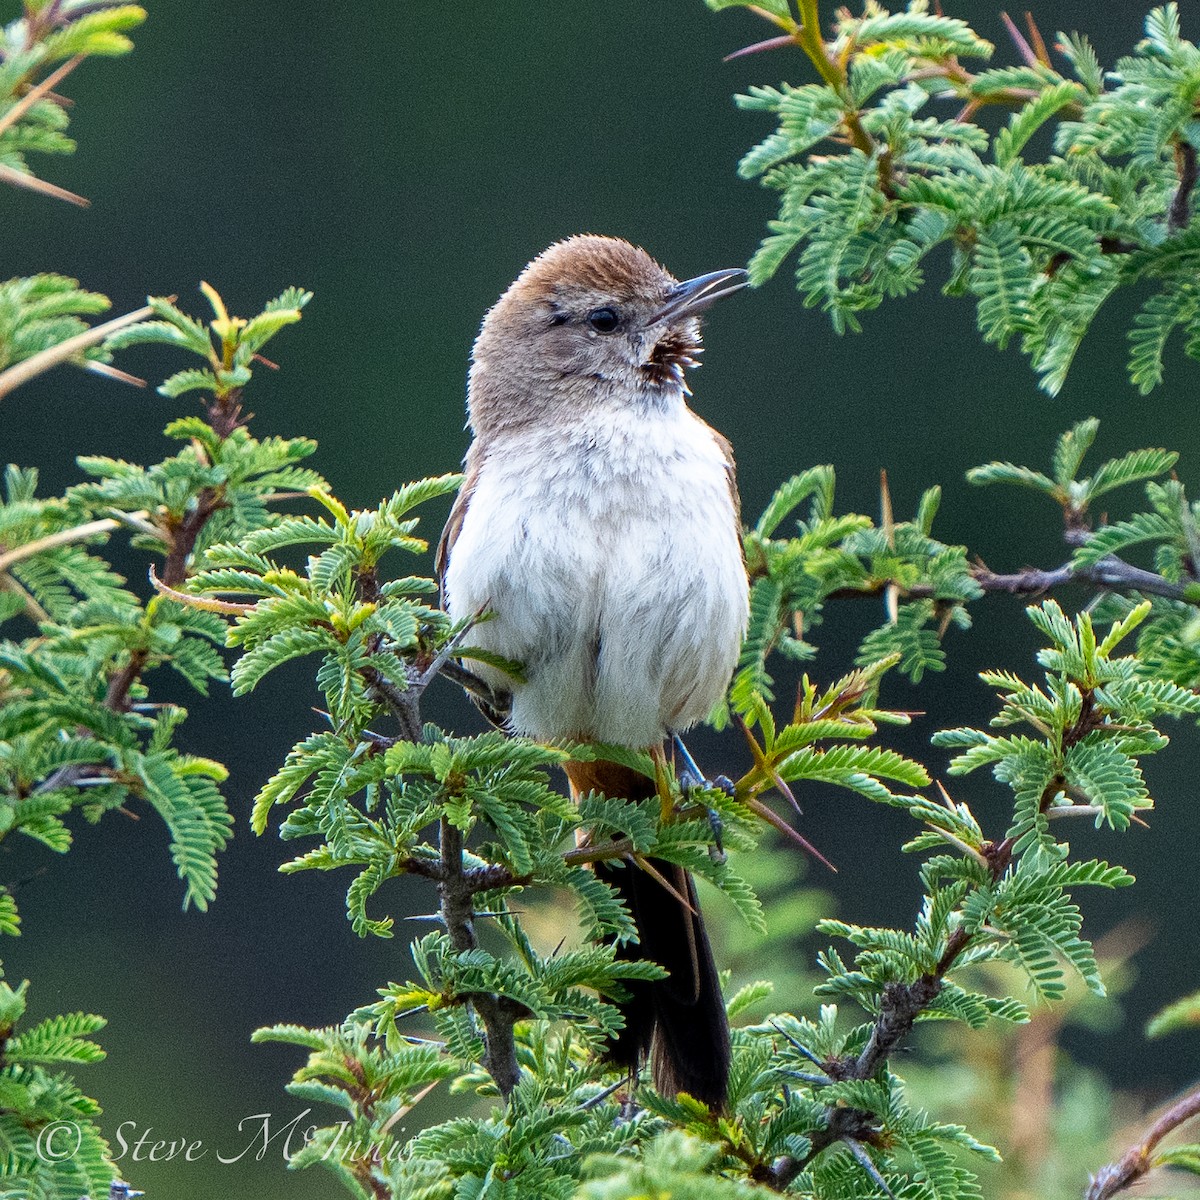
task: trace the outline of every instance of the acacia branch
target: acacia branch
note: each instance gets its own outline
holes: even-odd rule
[[[205,486],[198,494],[194,508],[168,533],[168,551],[162,571],[161,582],[167,589],[178,590],[186,580],[188,572],[187,565],[201,532],[211,516],[225,505],[221,490]],[[129,658],[125,665],[110,677],[104,701],[104,706],[115,712],[127,712],[130,707],[130,693],[149,663],[150,652],[148,647],[140,647],[131,651]]]
[[[1114,555],[1109,555],[1095,563],[1082,566],[1070,560],[1055,568],[1026,568],[1010,573],[996,573],[982,564],[973,564],[970,569],[971,576],[983,592],[1017,595],[1041,595],[1069,584],[1091,585],[1101,589],[1122,592],[1130,591],[1177,600],[1189,600],[1192,585],[1172,581],[1157,573],[1137,567]],[[844,587],[829,593],[826,600],[877,596],[898,585],[892,579],[875,579],[861,587]],[[935,590],[930,584],[917,583],[903,588],[903,595],[915,599],[937,598]]]
[[[860,111],[851,103],[847,89],[847,69],[845,64],[831,55],[821,33],[819,6],[819,0],[797,0],[801,23],[794,31],[791,38],[805,53],[821,77],[842,99],[845,105],[842,115],[842,123],[849,144],[869,157],[877,150],[878,144],[862,123]],[[881,191],[890,199],[895,199],[894,192],[890,149],[886,148],[879,157],[878,175]]]
[[[946,976],[973,939],[973,935],[960,925],[949,934],[935,967],[911,983],[892,982],[884,985],[877,1014],[867,1043],[858,1055],[823,1064],[830,1080],[870,1080],[910,1034],[920,1014],[934,1002],[942,990]],[[817,1155],[837,1142],[850,1140],[869,1141],[878,1133],[877,1120],[869,1113],[849,1107],[835,1107],[826,1110],[826,1126],[810,1134],[810,1149],[802,1159],[783,1155],[758,1173],[758,1177],[776,1191],[783,1192]],[[982,849],[994,882],[1002,876],[1011,861],[1012,843],[1007,839],[1000,843],[987,843]],[[1043,807],[1050,803],[1050,798],[1043,797]]]
[[[1003,592],[1011,594],[1040,594],[1069,583],[1086,583],[1105,589],[1119,591],[1134,591],[1176,600],[1187,599],[1188,585],[1174,582],[1154,572],[1139,568],[1111,554],[1093,564],[1079,566],[1071,560],[1052,570],[1029,568],[1009,574],[998,574],[981,565],[972,568],[972,576],[985,592]]]
[[[478,945],[474,928],[473,884],[463,864],[463,833],[445,817],[440,822],[441,877],[438,887],[442,921],[455,951],[462,953],[475,949]],[[523,1006],[508,998],[489,993],[475,993],[467,997],[484,1025],[485,1052],[482,1064],[491,1076],[506,1101],[519,1081],[519,1066],[516,1055],[514,1028],[516,1022],[529,1014]]]
[[[877,1014],[868,1041],[859,1055],[823,1064],[830,1080],[870,1080],[910,1034],[917,1019],[939,996],[946,976],[975,937],[961,925],[950,931],[935,967],[911,983],[892,982],[884,985]],[[871,1114],[848,1107],[837,1107],[826,1110],[827,1125],[810,1135],[810,1151],[801,1159],[783,1155],[757,1175],[776,1191],[784,1191],[818,1154],[838,1141],[862,1140],[877,1132],[877,1124]],[[1063,731],[1063,749],[1072,746],[1105,722],[1105,712],[1096,706],[1092,690],[1083,691],[1079,713],[1070,727]],[[986,863],[993,883],[999,882],[1012,862],[1015,843],[1011,837],[998,842],[985,842],[978,856]],[[1058,772],[1047,783],[1039,800],[1039,812],[1047,814],[1066,781]],[[1172,1109],[1153,1129],[1163,1126],[1151,1146],[1170,1129],[1164,1122],[1177,1110]],[[1200,1111],[1200,1089],[1191,1097],[1197,1105],[1188,1116]],[[1085,1200],[1104,1200],[1113,1193],[1089,1194]]]
[[[912,1031],[917,1018],[940,994],[945,975],[970,941],[970,935],[960,928],[951,933],[937,968],[909,984],[893,982],[884,986],[877,1015],[868,1042],[858,1056],[824,1064],[830,1079],[839,1080],[869,1080]],[[878,1133],[877,1119],[870,1113],[850,1107],[834,1107],[826,1110],[826,1126],[809,1134],[810,1148],[805,1157],[782,1156],[758,1173],[761,1180],[777,1192],[783,1192],[814,1158],[837,1142],[846,1140],[869,1141]]]
[[[160,581],[168,590],[180,590],[188,577],[188,564],[204,527],[212,516],[227,505],[223,487],[204,487],[196,495],[193,508],[177,520],[165,520],[161,534],[168,546]],[[133,649],[125,666],[110,677],[104,703],[113,712],[126,712],[131,708],[130,693],[149,663],[150,653],[148,646]],[[206,408],[206,420],[223,443],[239,424],[241,388],[214,393]],[[115,325],[133,323],[134,313],[108,324],[109,331]],[[152,310],[139,310],[138,319]],[[11,371],[0,374],[1,382]]]
[[[371,666],[361,672],[373,696],[384,705],[395,719],[400,728],[400,741],[416,742],[421,740],[421,723],[417,703],[408,693],[383,676],[381,672]]]
[[[1200,1088],[1196,1088],[1168,1108],[1151,1126],[1142,1141],[1134,1146],[1117,1162],[1104,1167],[1091,1179],[1084,1200],[1107,1200],[1137,1182],[1155,1165],[1152,1155],[1159,1142],[1176,1128],[1200,1114]]]

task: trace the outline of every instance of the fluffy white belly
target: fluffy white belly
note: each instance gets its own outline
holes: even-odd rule
[[[446,571],[447,608],[457,621],[487,605],[495,615],[472,631],[470,642],[524,664],[526,683],[516,684],[503,673],[473,665],[492,686],[513,693],[511,726],[518,732],[541,738],[575,737],[644,748],[704,718],[723,694],[735,666],[747,618],[747,584],[724,456],[711,431],[681,405],[674,413],[604,415],[573,431],[567,447],[536,435],[494,446],[482,465]]]

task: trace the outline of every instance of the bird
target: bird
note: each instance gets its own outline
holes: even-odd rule
[[[513,735],[616,745],[663,756],[669,739],[706,718],[724,695],[736,666],[748,619],[748,588],[731,444],[690,409],[686,374],[702,353],[699,314],[749,281],[744,269],[719,270],[680,282],[640,247],[618,238],[583,233],[557,242],[533,259],[485,316],[472,351],[467,406],[472,439],[464,460],[464,478],[437,550],[443,604],[455,624],[488,614],[471,629],[471,644],[522,667],[520,681],[493,664],[471,663],[488,693],[484,714]],[[633,1076],[649,1060],[654,1086],[665,1096],[685,1092],[716,1109],[725,1106],[731,1057],[729,1028],[714,960],[690,874],[675,864],[649,858],[645,870],[631,862],[598,862],[593,869],[622,896],[636,927],[639,943],[618,953],[656,962],[668,972],[664,980],[634,981],[607,1058]],[[655,796],[655,782],[628,766],[599,759],[565,766],[573,797],[593,791],[634,801]]]

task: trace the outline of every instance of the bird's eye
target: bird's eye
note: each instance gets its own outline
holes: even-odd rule
[[[616,311],[609,307],[601,307],[589,313],[587,319],[590,326],[599,333],[606,334],[614,332],[620,324],[620,318]]]

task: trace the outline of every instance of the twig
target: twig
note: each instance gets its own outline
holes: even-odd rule
[[[1169,1107],[1151,1126],[1142,1141],[1126,1152],[1118,1162],[1105,1166],[1091,1178],[1084,1200],[1107,1200],[1140,1180],[1155,1164],[1152,1157],[1154,1149],[1163,1138],[1179,1126],[1200,1114],[1200,1088],[1196,1088]]]
[[[950,934],[935,968],[908,984],[894,982],[884,985],[878,1011],[867,1043],[858,1056],[820,1064],[833,1080],[864,1080],[872,1078],[912,1031],[917,1018],[940,994],[946,976],[973,936],[960,926]],[[876,1120],[871,1114],[851,1107],[835,1107],[827,1110],[827,1125],[810,1134],[810,1149],[804,1157],[782,1156],[757,1173],[757,1177],[778,1192],[783,1192],[817,1155],[837,1142],[868,1141],[877,1133]],[[1007,866],[1008,858],[1005,854],[995,851],[987,857],[993,877],[998,879]]]
[[[474,928],[473,890],[463,864],[463,834],[445,816],[440,821],[441,878],[438,887],[443,922],[455,950],[462,954],[478,946]],[[506,1101],[519,1082],[519,1066],[516,1055],[514,1024],[529,1014],[524,1006],[508,998],[489,993],[475,993],[468,998],[484,1024],[485,1053],[482,1064],[491,1076]]]
[[[223,601],[209,595],[185,593],[169,586],[158,577],[153,565],[149,569],[149,581],[156,591],[179,604],[200,610],[217,612],[228,615],[241,616],[255,607],[253,602],[233,602]]]
[[[1108,556],[1094,564],[1084,567],[1068,562],[1053,570],[1026,569],[1012,574],[998,574],[978,565],[971,573],[984,591],[1018,594],[1038,594],[1067,583],[1084,582],[1115,590],[1136,591],[1173,599],[1184,599],[1187,585],[1175,583],[1156,573],[1136,567],[1115,556]]]
[[[40,604],[32,594],[10,575],[0,572],[0,591],[7,591],[20,597],[26,613],[30,619],[37,623],[50,620],[50,615]]]
[[[911,983],[890,982],[883,987],[878,1010],[866,1045],[857,1057],[821,1064],[834,1080],[864,1080],[871,1079],[911,1032],[919,1015],[941,994],[946,976],[975,936],[960,925],[949,934],[936,965]],[[810,1150],[802,1160],[784,1155],[759,1173],[759,1177],[777,1191],[784,1191],[813,1158],[838,1141],[861,1140],[874,1132],[872,1115],[854,1108],[840,1107],[827,1110],[827,1126],[811,1135]],[[1092,691],[1084,691],[1079,714],[1063,735],[1063,747],[1073,745],[1105,722],[1105,712],[1096,706]],[[980,854],[995,883],[999,881],[1012,862],[1014,840],[1007,838],[998,843],[986,842]],[[1046,784],[1039,802],[1039,812],[1047,813],[1066,782],[1058,773]],[[1087,1200],[1103,1200],[1108,1194],[1093,1196],[1089,1193]],[[1200,1112],[1200,1089],[1196,1092],[1197,1108]]]
[[[1045,810],[1045,814],[1048,818],[1075,817],[1096,817],[1102,814],[1104,810],[1095,805],[1070,804],[1064,805],[1052,806]]]
[[[804,51],[821,77],[840,96],[845,96],[847,76],[846,67],[830,55],[821,32],[818,0],[799,0],[798,7],[801,18],[801,25],[794,35],[794,40]],[[850,103],[842,114],[842,122],[851,145],[869,156],[876,150],[876,141],[862,124],[860,113]],[[880,185],[884,194],[892,198],[890,173],[881,158],[880,167]]]
[[[194,508],[174,527],[167,531],[168,551],[164,561],[161,582],[168,589],[177,590],[186,580],[188,572],[188,561],[194,550],[198,539],[207,521],[227,504],[220,489],[205,486],[197,495]],[[147,646],[133,649],[125,666],[111,676],[104,701],[105,706],[116,713],[130,710],[130,692],[150,662],[150,651]],[[157,580],[158,576],[152,572],[152,576]]]
[[[979,563],[971,566],[971,576],[985,593],[1003,593],[1015,595],[1039,595],[1068,584],[1081,583],[1117,591],[1132,591],[1178,600],[1187,599],[1190,585],[1171,581],[1154,572],[1139,568],[1111,554],[1096,563],[1080,567],[1070,560],[1054,569],[1030,568],[1007,574],[997,573]],[[827,599],[877,596],[895,585],[891,580],[873,581],[864,588],[842,588],[830,593]],[[905,588],[903,594],[911,598],[934,598],[934,588],[926,584],[916,584]]]
[[[568,865],[583,865],[616,859],[626,859],[634,850],[632,839],[626,838],[608,842],[599,847],[591,846],[579,847],[562,854],[563,861]]]
[[[377,669],[368,666],[362,673],[373,694],[390,712],[400,727],[402,741],[417,742],[421,740],[422,728],[418,705],[419,695],[411,696],[412,688],[403,690],[390,681]]]
[[[84,59],[87,55],[79,54],[68,60],[34,86],[0,118],[0,134],[10,128],[36,103],[47,96],[54,86],[74,70]]]
[[[104,518],[62,530],[16,547],[0,554],[0,573],[5,572],[13,564],[58,546],[85,540],[90,537],[115,530],[120,524],[116,519]],[[135,515],[142,517],[147,515],[144,511]]]
[[[940,994],[944,975],[966,942],[965,935],[959,946],[951,948],[954,938],[952,934],[937,973],[924,975],[911,984],[890,983],[884,986],[879,1013],[867,1044],[855,1061],[848,1077],[855,1079],[870,1079],[880,1065],[911,1032],[917,1017]]]
[[[21,189],[32,191],[56,199],[62,200],[80,207],[90,207],[90,201],[84,197],[39,178],[31,173],[22,171],[7,164],[0,164],[0,181]]]
[[[133,528],[146,535],[165,539],[163,531],[148,522],[149,513],[146,509],[132,512],[119,512],[114,518],[102,518],[50,534],[0,553],[0,574],[14,564],[58,546],[86,540],[91,537],[113,531],[124,526]],[[267,503],[289,499],[303,498],[307,493],[274,493],[261,499]]]

